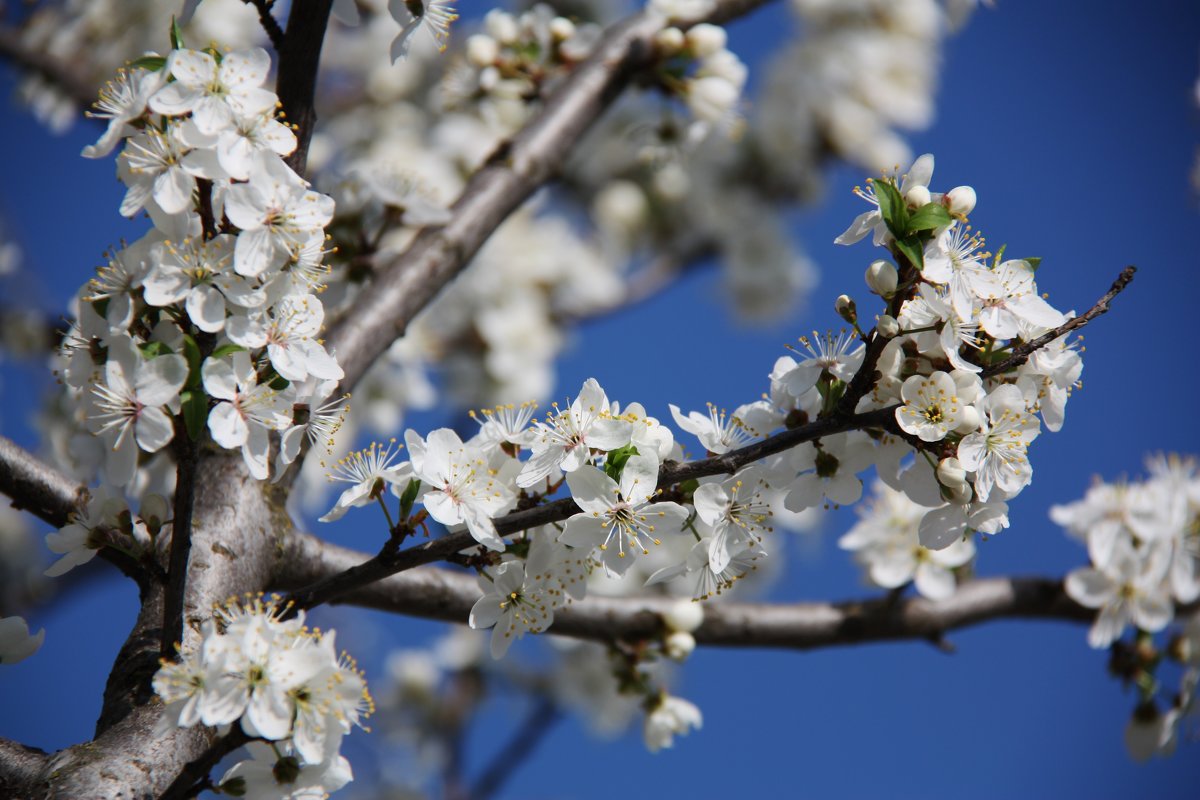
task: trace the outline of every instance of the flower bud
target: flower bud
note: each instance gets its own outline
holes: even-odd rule
[[[499,54],[499,46],[495,39],[484,34],[477,34],[469,37],[466,43],[466,53],[468,61],[475,67],[486,67],[494,64]]]
[[[690,633],[698,628],[703,621],[704,612],[702,607],[699,603],[689,600],[679,600],[662,614],[663,621],[670,631]]]
[[[682,50],[685,44],[685,36],[679,28],[669,27],[658,32],[655,37],[655,44],[659,51],[664,55],[672,55]]]
[[[510,14],[499,9],[492,9],[485,17],[485,31],[493,38],[503,44],[512,44],[519,38],[520,32],[515,18]]]
[[[899,323],[893,316],[885,314],[879,317],[876,326],[876,330],[880,336],[886,339],[891,339],[897,336],[900,331]]]
[[[678,662],[683,662],[689,657],[696,647],[696,641],[690,632],[676,631],[668,635],[663,642],[663,652],[666,657]]]
[[[977,200],[975,190],[969,186],[959,186],[954,188],[943,197],[943,202],[951,214],[964,216],[970,214],[974,208]]]
[[[895,266],[886,260],[876,260],[869,265],[865,275],[866,283],[872,292],[887,299],[895,292],[898,281],[898,275]]]
[[[978,431],[982,422],[981,416],[977,408],[973,405],[964,405],[960,407],[960,423],[954,428],[954,432],[962,434],[972,433]]]
[[[564,17],[555,17],[551,22],[549,28],[552,35],[557,41],[564,41],[573,37],[576,30],[576,26],[571,20]]]
[[[909,190],[905,196],[905,200],[908,206],[912,208],[919,208],[931,202],[931,194],[927,187],[918,185]]]
[[[844,294],[838,297],[835,302],[835,310],[838,315],[847,322],[852,325],[857,324],[857,314],[856,305],[852,298]]]
[[[955,505],[966,505],[974,499],[973,487],[965,481],[962,485],[953,489],[944,489],[943,494],[948,502]]]
[[[727,36],[725,30],[719,26],[706,23],[702,23],[693,27],[687,32],[685,39],[687,44],[698,58],[706,58],[724,49],[727,42]]]
[[[936,471],[938,481],[944,486],[952,490],[966,483],[966,472],[957,458],[952,457],[941,460]]]

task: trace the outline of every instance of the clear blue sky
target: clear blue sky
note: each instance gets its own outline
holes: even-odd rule
[[[1200,208],[1188,181],[1200,138],[1193,86],[1200,71],[1200,8],[1190,2],[1037,3],[1001,0],[948,45],[935,126],[911,138],[915,151],[936,153],[935,187],[974,184],[981,198],[973,219],[995,245],[1007,241],[1017,253],[1042,255],[1039,285],[1059,308],[1086,309],[1127,263],[1141,268],[1134,285],[1086,334],[1084,387],[1070,402],[1065,428],[1034,444],[1034,483],[1012,506],[1012,528],[980,546],[979,573],[1062,575],[1087,557],[1046,518],[1049,505],[1081,497],[1091,477],[1141,473],[1143,455],[1158,451],[1199,452],[1194,347]],[[706,727],[657,757],[646,754],[637,733],[610,744],[593,742],[574,719],[561,724],[517,775],[502,797],[598,798],[671,794],[842,797],[1196,797],[1200,792],[1200,744],[1185,744],[1174,759],[1136,766],[1125,755],[1121,733],[1135,700],[1105,673],[1106,655],[1087,648],[1083,626],[1003,621],[952,635],[958,654],[948,657],[923,644],[880,645],[809,653],[701,651],[683,668],[678,692],[702,706]],[[560,369],[560,396],[594,374],[614,398],[639,401],[664,418],[668,401],[699,408],[706,399],[730,407],[757,395],[781,346],[803,332],[838,325],[829,308],[841,291],[867,297],[861,278],[870,247],[838,248],[831,241],[862,208],[848,190],[863,177],[856,169],[829,174],[827,202],[796,222],[822,273],[808,313],[764,331],[729,326],[713,275],[692,277],[673,294],[585,328]],[[59,312],[110,242],[136,233],[115,211],[121,195],[109,161],[95,164],[76,157],[96,131],[83,124],[61,139],[52,137],[10,104],[2,111],[7,158],[0,215],[26,248],[37,281],[24,287],[3,286],[4,296]],[[48,749],[89,738],[108,668],[133,618],[134,588],[115,579],[94,584],[89,594],[32,615],[33,625],[47,627],[46,647],[35,657],[0,672],[0,733]],[[854,518],[843,510],[829,521],[819,560],[792,559],[778,599],[834,599],[868,594],[833,540]],[[324,618],[346,629],[339,639],[375,675],[386,646],[411,646],[439,630],[430,624],[353,623],[335,611]],[[5,363],[0,432],[31,445],[25,419],[45,385]],[[612,360],[602,343],[623,354],[663,320],[696,323],[684,339],[655,346],[641,366]],[[775,8],[738,27],[732,42],[751,65],[782,16]],[[471,746],[476,765],[506,739],[510,705],[489,712]]]

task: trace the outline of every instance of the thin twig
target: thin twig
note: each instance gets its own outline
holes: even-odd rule
[[[519,728],[489,763],[472,787],[469,796],[472,800],[486,800],[498,791],[519,766],[533,753],[539,743],[550,731],[561,715],[554,702],[549,697],[541,697]]]
[[[208,778],[212,769],[223,758],[252,740],[239,727],[235,727],[226,735],[220,738],[197,758],[189,762],[158,800],[188,800],[198,794],[197,787]]]
[[[243,2],[256,8],[261,25],[268,36],[274,48],[278,52],[282,50],[285,39],[284,31],[271,13],[275,0],[243,0]]]
[[[1039,337],[1015,347],[1008,358],[983,370],[981,376],[985,378],[1000,374],[1025,363],[1032,354],[1065,334],[1082,327],[1109,310],[1111,301],[1130,284],[1137,270],[1131,265],[1122,270],[1106,294],[1101,297],[1087,312],[1070,320]]]
[[[895,426],[895,405],[886,408],[844,418],[829,417],[773,436],[738,450],[699,461],[680,463],[667,461],[659,472],[659,484],[664,487],[711,475],[732,473],[744,466],[802,443],[849,430]],[[286,599],[298,610],[308,609],[333,600],[348,592],[410,568],[444,559],[479,543],[466,531],[446,535],[425,544],[398,551],[389,543],[374,557],[339,574],[328,576],[315,584],[292,592]],[[530,509],[512,512],[495,520],[496,531],[503,536],[569,518],[581,510],[570,497]]]

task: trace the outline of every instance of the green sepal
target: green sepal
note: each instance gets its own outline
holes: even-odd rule
[[[170,38],[172,49],[177,50],[186,49],[183,38],[182,32],[179,26],[176,18],[172,15],[170,31]]]
[[[945,207],[939,203],[931,202],[916,210],[909,218],[907,228],[909,234],[946,227],[952,223],[953,219]]]
[[[237,352],[244,352],[246,348],[237,344],[227,343],[215,349],[209,357],[213,359],[220,359]]]
[[[200,349],[194,338],[189,334],[183,334],[183,354],[187,361],[189,369],[188,377],[184,388],[193,389],[201,386],[201,367],[203,359]]]
[[[924,248],[917,235],[904,238],[896,238],[895,243],[896,249],[919,271],[923,271],[923,254]]]
[[[607,458],[604,469],[605,473],[616,482],[619,482],[621,473],[626,463],[631,456],[639,454],[637,448],[632,444],[630,444],[609,452]]]
[[[896,186],[889,180],[873,181],[874,193],[879,202],[879,208],[882,216],[889,230],[896,239],[902,239],[907,235],[909,220],[907,207]]]
[[[181,412],[189,438],[194,441],[198,440],[206,423],[209,410],[207,395],[201,390],[187,389],[181,392]]]
[[[1039,267],[1043,257],[1027,257],[1022,259],[1021,259],[1030,265],[1031,269],[1036,272]]]
[[[506,555],[514,555],[523,559],[527,559],[530,549],[532,543],[528,540],[518,540],[507,545],[504,551]]]
[[[151,72],[161,71],[165,67],[166,61],[165,57],[154,55],[145,55],[129,63],[130,69],[144,69]]]
[[[400,517],[403,521],[408,518],[415,503],[418,494],[420,490],[421,483],[420,479],[415,478],[410,480],[404,491],[400,497]]]
[[[151,341],[139,345],[138,348],[144,357],[148,360],[155,358],[159,356],[172,354],[173,351],[165,344],[159,341]]]

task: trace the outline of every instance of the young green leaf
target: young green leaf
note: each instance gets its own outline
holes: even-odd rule
[[[200,349],[194,338],[188,334],[183,335],[183,352],[189,367],[189,374],[185,384],[185,388],[198,388],[201,383],[201,371],[202,357]]]
[[[245,351],[246,348],[232,343],[227,343],[215,349],[209,358],[220,359],[237,352]]]
[[[140,68],[152,72],[156,72],[161,70],[165,67],[166,59],[165,57],[154,55],[146,55],[135,60],[130,63],[130,67],[135,69]]]
[[[890,180],[880,180],[873,181],[874,194],[878,200],[881,214],[888,228],[896,239],[900,239],[907,235],[909,217],[906,205],[897,188]]]
[[[182,33],[176,18],[172,15],[170,33],[170,39],[173,50],[179,50],[186,49],[185,46]]]
[[[604,469],[606,474],[615,481],[619,482],[621,473],[626,463],[631,456],[639,454],[637,448],[632,444],[630,444],[609,452]]]
[[[173,352],[167,345],[162,342],[156,341],[151,341],[139,345],[139,349],[146,359],[151,359],[163,355],[167,355]]]
[[[209,409],[207,396],[203,391],[187,389],[181,392],[181,412],[189,438],[194,441],[198,440],[206,423]]]
[[[923,268],[923,248],[917,236],[915,235],[905,238],[897,238],[894,243],[897,250],[920,272]]]
[[[410,480],[404,491],[400,497],[400,517],[402,520],[407,519],[410,515],[420,489],[421,481],[415,478]]]
[[[931,202],[916,210],[909,218],[907,229],[909,234],[946,227],[952,223],[953,219],[945,207],[939,203]]]

